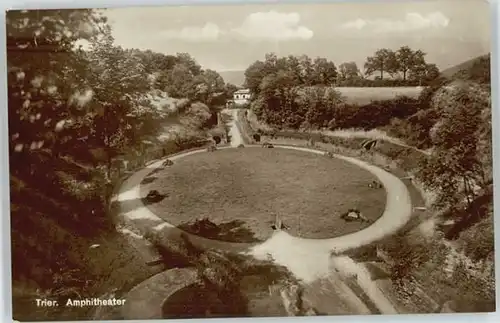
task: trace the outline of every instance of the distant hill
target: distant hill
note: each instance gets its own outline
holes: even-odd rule
[[[477,73],[478,68],[482,69],[481,73],[484,72],[488,72],[490,59],[490,54],[486,54],[466,61],[454,66],[444,70],[440,73],[447,78],[454,78],[459,73],[469,72],[475,68]]]
[[[240,71],[222,71],[218,73],[224,78],[225,83],[230,83],[240,87],[243,86],[245,79],[244,71],[242,70]]]

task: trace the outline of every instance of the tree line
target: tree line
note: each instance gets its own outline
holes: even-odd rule
[[[15,281],[27,281],[42,289],[69,288],[81,282],[54,279],[75,269],[81,271],[83,276],[92,277],[92,265],[80,262],[78,247],[81,243],[80,239],[89,239],[114,230],[114,224],[108,213],[110,193],[125,169],[131,169],[144,163],[147,158],[157,158],[162,154],[198,145],[207,138],[206,132],[216,124],[218,111],[225,101],[226,87],[222,78],[215,71],[205,70],[187,53],[168,55],[136,49],[125,49],[115,44],[106,18],[102,13],[92,10],[16,10],[8,12],[6,19],[7,33],[8,100],[12,232],[13,276]],[[165,129],[165,120],[182,114],[199,121],[194,123],[192,134],[164,142],[157,138]],[[178,106],[155,106],[151,96],[165,91],[170,97],[186,99]]]
[[[396,51],[388,49],[379,49],[373,55],[368,57],[364,65],[364,72],[362,72],[355,62],[344,62],[337,67],[333,62],[321,57],[311,58],[306,55],[298,56],[290,55],[286,57],[278,57],[273,53],[266,54],[264,61],[259,60],[251,64],[245,71],[245,84],[253,93],[258,94],[265,77],[280,72],[288,75],[290,83],[297,86],[314,86],[318,85],[331,86],[355,86],[359,87],[382,86],[407,86],[428,85],[441,76],[436,64],[427,63],[425,59],[426,53],[420,50],[414,50],[407,46],[403,46]],[[368,78],[373,75],[373,79]]]

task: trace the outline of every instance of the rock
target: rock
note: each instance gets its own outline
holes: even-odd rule
[[[342,219],[349,222],[351,221],[355,221],[370,222],[366,217],[364,217],[360,211],[355,209],[350,209],[339,217]]]
[[[169,159],[168,159],[166,160],[162,163],[163,168],[164,167],[172,166],[173,165],[173,161]]]
[[[368,186],[371,188],[382,188],[383,186],[382,184],[377,181],[375,181],[375,180],[371,182]]]

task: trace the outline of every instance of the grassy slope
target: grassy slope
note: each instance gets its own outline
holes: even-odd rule
[[[463,70],[467,70],[471,68],[474,64],[482,58],[487,58],[489,54],[487,54],[469,60],[444,70],[441,73],[444,77],[451,78],[458,72]]]
[[[344,222],[339,216],[350,208],[358,208],[369,220],[374,220],[382,214],[385,203],[385,190],[368,188],[368,184],[375,179],[370,173],[344,161],[326,158],[304,152],[275,149],[247,148],[239,150],[221,150],[214,153],[189,156],[166,170],[150,177],[146,182],[154,182],[142,186],[144,190],[155,189],[168,196],[162,201],[148,206],[156,213],[175,225],[183,226],[188,222],[207,217],[214,223],[227,227],[224,234],[210,238],[240,242],[249,242],[255,239],[264,240],[272,234],[270,226],[274,223],[276,214],[281,216],[284,223],[289,226],[292,234],[310,238],[328,238],[356,231],[368,225],[355,222]]]
[[[350,104],[356,104],[361,105],[368,104],[374,100],[390,100],[395,98],[398,96],[406,96],[412,98],[417,98],[423,88],[415,87],[339,87],[335,89],[340,92],[346,98],[346,102]]]

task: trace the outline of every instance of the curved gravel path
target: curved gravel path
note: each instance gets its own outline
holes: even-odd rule
[[[274,245],[278,239],[286,239],[295,249],[302,248],[306,251],[312,249],[339,253],[346,250],[366,245],[393,233],[405,225],[410,218],[412,211],[411,200],[406,186],[400,179],[380,168],[354,158],[334,154],[334,158],[341,158],[373,173],[385,187],[387,194],[386,207],[382,216],[370,226],[360,231],[331,239],[310,239],[294,237],[284,232],[279,232],[265,242],[258,244],[235,243],[213,240],[186,233],[193,241],[197,245],[208,248],[217,248],[226,250],[243,251],[250,249],[255,253],[262,253],[274,249]],[[152,164],[134,174],[121,186],[117,199],[120,203],[121,210],[120,214],[121,218],[144,233],[152,229],[156,231],[169,231],[168,236],[180,236],[182,231],[150,211],[143,203],[140,188],[140,182],[163,163],[162,159]],[[325,152],[309,148],[286,146],[275,146],[279,149],[295,149],[323,155]],[[189,155],[205,152],[205,148],[175,155],[169,159],[174,161]],[[221,149],[232,149],[225,147]]]

